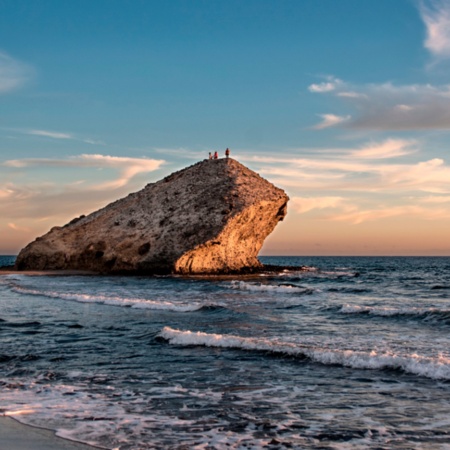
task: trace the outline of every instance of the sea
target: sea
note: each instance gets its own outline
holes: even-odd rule
[[[22,274],[0,275],[0,412],[24,423],[55,430],[59,436],[108,449],[132,450],[155,449],[450,449],[450,257],[260,257],[264,264],[304,266],[297,270],[281,269],[277,272],[244,277],[114,276],[34,276]],[[14,257],[0,257],[0,265],[13,264]]]

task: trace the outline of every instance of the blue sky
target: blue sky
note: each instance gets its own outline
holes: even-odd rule
[[[450,168],[449,163],[450,97],[450,0],[425,0],[185,1],[42,1],[0,0],[0,253],[15,253],[25,244],[53,226],[90,211],[202,158],[210,151],[232,148],[232,156],[286,190],[291,198],[288,219],[280,225],[264,246],[264,254],[450,254]]]

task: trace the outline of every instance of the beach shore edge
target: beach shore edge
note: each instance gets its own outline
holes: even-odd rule
[[[100,448],[92,446],[74,441],[69,440],[56,436],[55,432],[51,430],[23,424],[13,418],[6,416],[0,416],[0,450],[92,450]]]

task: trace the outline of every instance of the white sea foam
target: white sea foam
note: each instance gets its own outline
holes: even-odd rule
[[[127,307],[138,309],[166,310],[180,312],[189,312],[201,309],[204,305],[196,302],[188,303],[178,303],[160,300],[155,300],[135,298],[128,298],[113,296],[108,296],[97,294],[66,293],[55,291],[48,291],[26,288],[13,284],[9,286],[12,291],[22,294],[37,296],[42,296],[85,303],[98,303],[112,306]]]
[[[233,449],[254,448],[267,448],[272,438],[264,435],[257,437],[259,418],[243,414],[248,423],[246,427],[237,431],[232,431],[233,414],[228,414],[221,418],[206,415],[198,418],[198,404],[219,406],[223,396],[223,391],[187,389],[177,385],[164,387],[159,386],[147,391],[148,398],[134,393],[117,390],[112,386],[104,387],[113,396],[114,402],[104,393],[90,393],[80,386],[67,384],[51,385],[32,383],[20,385],[20,400],[15,388],[11,388],[12,380],[8,380],[9,387],[3,388],[0,406],[4,414],[27,424],[56,430],[58,436],[107,449],[132,448],[136,450],[147,450],[151,448]],[[278,420],[272,431],[289,434],[289,441],[303,443],[307,440],[292,428],[292,419]],[[180,409],[167,410],[154,408],[150,405],[161,399],[167,402],[167,398],[180,400],[195,404],[195,409],[185,405]],[[247,400],[251,403],[258,392],[252,390]],[[178,442],[179,448],[173,442]]]
[[[312,290],[304,287],[288,284],[275,284],[277,285],[263,283],[249,282],[240,281],[234,280],[228,286],[233,289],[260,292],[270,292],[287,294],[292,293],[297,293],[308,294],[312,293]]]
[[[306,357],[313,361],[328,365],[339,365],[359,369],[399,369],[406,372],[435,379],[450,379],[450,358],[440,356],[436,358],[422,356],[414,353],[403,355],[392,352],[362,351],[315,347],[294,342],[288,342],[272,339],[239,337],[233,335],[211,334],[201,332],[183,331],[165,327],[160,333],[161,337],[173,344],[187,346],[199,345],[209,347],[230,348],[257,351],[263,351],[293,356]]]
[[[435,314],[447,314],[450,312],[447,310],[441,310],[437,308],[429,308],[407,307],[403,307],[399,308],[393,307],[364,306],[350,304],[346,304],[341,307],[340,312],[346,314],[369,314],[377,316],[395,316],[400,315],[415,316],[419,316]]]

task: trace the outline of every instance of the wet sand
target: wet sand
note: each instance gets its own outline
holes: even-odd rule
[[[98,448],[57,437],[53,431],[21,424],[13,418],[4,416],[0,416],[0,450],[93,450]]]

